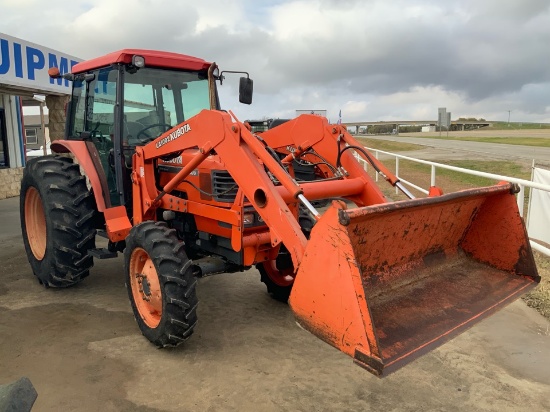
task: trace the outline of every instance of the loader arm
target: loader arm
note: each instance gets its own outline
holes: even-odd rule
[[[399,179],[354,138],[349,134],[344,126],[329,124],[326,118],[313,115],[302,115],[295,119],[262,133],[261,137],[268,145],[276,150],[286,151],[290,148],[300,154],[307,156],[308,151],[312,151],[326,160],[332,165],[340,168],[340,172],[348,178],[358,178],[362,180],[365,188],[354,198],[360,206],[384,203],[388,201],[375,183],[365,171],[363,167],[346,147],[359,148],[354,150],[391,184],[400,186]]]
[[[228,113],[206,110],[168,131],[146,146],[136,148],[132,177],[133,185],[134,224],[154,217],[155,210],[159,208],[177,211],[194,212],[198,214],[207,214],[226,213],[235,231],[240,230],[242,217],[237,210],[222,211],[218,208],[194,202],[170,195],[171,191],[180,183],[214,151],[218,155],[241,190],[260,215],[269,228],[272,248],[283,242],[291,254],[294,265],[298,267],[307,243],[296,218],[278,190],[264,170],[264,165],[274,174],[281,183],[286,196],[294,199],[303,192],[300,187],[270,155],[262,144],[240,123],[233,123]],[[188,150],[195,150],[196,154],[193,161],[183,167],[181,171],[167,184],[162,188],[157,188],[155,181],[155,160]]]
[[[294,268],[298,268],[307,243],[293,210],[297,207],[298,197],[306,192],[307,197],[314,199],[333,196],[347,196],[360,206],[387,203],[386,198],[349,150],[344,150],[347,144],[359,145],[342,126],[329,125],[326,119],[316,116],[304,115],[262,135],[264,144],[240,122],[234,122],[226,112],[204,111],[198,115],[176,126],[145,146],[136,148],[133,182],[138,187],[134,192],[134,224],[153,218],[157,208],[214,216],[220,213],[228,215],[225,221],[230,221],[235,234],[242,225],[237,210],[222,211],[214,207],[174,197],[169,194],[214,151],[220,157],[227,170],[266,223],[270,230],[272,248],[283,242],[291,254]],[[265,142],[270,148],[279,149],[291,148],[303,152],[312,150],[333,165],[341,162],[341,175],[330,177],[337,180],[298,184],[266,148]],[[180,153],[187,150],[195,150],[195,156],[175,177],[162,188],[156,187],[154,173],[156,160]],[[265,172],[266,167],[281,184],[277,188]],[[397,181],[394,175],[378,163],[390,181]]]

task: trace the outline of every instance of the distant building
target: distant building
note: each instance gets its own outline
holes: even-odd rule
[[[436,131],[436,127],[434,126],[422,126],[421,131],[422,132],[434,132]]]
[[[319,116],[324,117],[326,117],[327,113],[327,110],[319,110],[313,109],[309,109],[307,110],[296,110],[296,115],[297,117],[303,114],[310,114]]]

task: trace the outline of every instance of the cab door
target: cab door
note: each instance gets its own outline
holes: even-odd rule
[[[116,206],[122,204],[123,200],[117,187],[117,181],[114,164],[114,145],[115,139],[119,138],[119,128],[115,126],[118,121],[116,99],[119,76],[119,70],[117,66],[111,66],[92,71],[76,78],[73,83],[73,90],[71,108],[72,112],[69,116],[67,139],[91,141],[97,149],[104,172],[108,183],[111,205]]]

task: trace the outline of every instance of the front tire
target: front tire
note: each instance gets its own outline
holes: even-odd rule
[[[272,261],[268,261],[257,264],[257,268],[260,273],[260,279],[266,286],[268,294],[274,299],[284,303],[288,302],[294,281],[294,271],[292,266],[284,268],[278,268],[276,259]]]
[[[190,337],[197,322],[196,312],[198,304],[196,293],[196,280],[193,273],[193,267],[184,250],[184,244],[177,238],[175,229],[169,229],[164,222],[147,221],[133,227],[126,240],[125,259],[126,285],[134,316],[143,335],[158,347],[176,346]]]
[[[70,158],[53,155],[30,160],[25,168],[21,184],[20,201],[20,214],[23,240],[29,262],[34,273],[42,284],[47,287],[69,287],[79,282],[89,275],[89,270],[93,265],[93,258],[87,255],[88,250],[95,247],[95,237],[96,231],[94,225],[96,214],[95,200],[86,185],[85,177],[81,175],[79,167]]]

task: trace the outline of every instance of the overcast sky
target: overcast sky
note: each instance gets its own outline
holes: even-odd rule
[[[492,120],[507,120],[510,109],[512,121],[550,122],[550,0],[462,0],[452,1],[420,0],[301,0],[192,0],[0,0],[0,30],[6,34],[49,47],[85,59],[123,48],[147,48],[184,53],[217,62],[222,69],[248,71],[254,81],[254,101],[251,107],[239,104],[236,95],[238,79],[228,79],[220,89],[223,108],[234,110],[238,118],[293,117],[296,109],[327,109],[329,119],[335,122],[341,109],[343,121],[378,120],[437,119],[437,107],[447,107],[453,117],[482,117]]]

